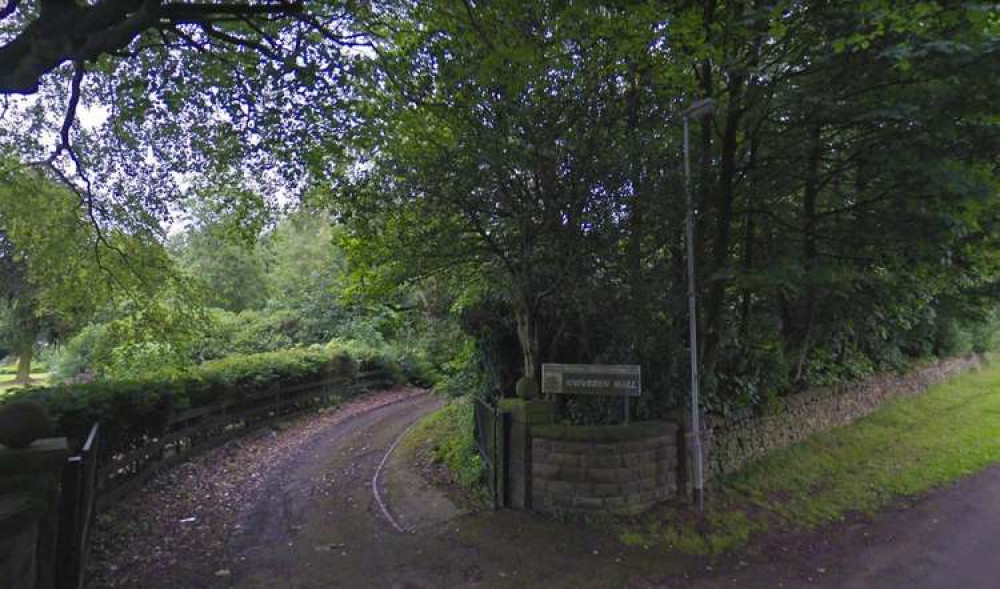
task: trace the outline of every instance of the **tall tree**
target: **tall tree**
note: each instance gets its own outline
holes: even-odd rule
[[[73,193],[43,174],[24,170],[4,176],[0,190],[0,271],[4,279],[0,285],[0,295],[8,312],[5,332],[12,342],[19,357],[18,380],[25,381],[29,375],[35,345],[45,332],[52,339],[58,339],[82,325],[98,307],[120,298],[145,300],[164,283],[173,280],[172,268],[163,248],[153,235],[126,234],[116,229],[106,230],[92,224]]]

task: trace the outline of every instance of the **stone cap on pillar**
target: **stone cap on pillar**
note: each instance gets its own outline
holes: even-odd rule
[[[499,401],[499,408],[502,412],[509,413],[514,422],[532,425],[539,425],[553,423],[555,419],[555,402],[538,399],[528,400],[516,398],[506,398]]]
[[[65,437],[47,438],[37,440],[28,447],[21,449],[11,449],[0,444],[0,477],[14,475],[21,475],[32,472],[61,469],[70,454],[68,443]]]

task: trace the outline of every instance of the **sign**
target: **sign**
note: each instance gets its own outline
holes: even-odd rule
[[[542,394],[566,394],[635,397],[641,396],[641,368],[635,365],[587,365],[565,364],[542,364]]]

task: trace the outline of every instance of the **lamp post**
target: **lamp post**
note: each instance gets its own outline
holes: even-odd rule
[[[704,509],[704,481],[702,447],[700,427],[698,343],[697,332],[697,300],[695,262],[695,246],[694,242],[695,224],[689,153],[689,119],[694,118],[702,120],[714,114],[715,104],[710,97],[695,102],[682,113],[683,125],[684,177],[687,213],[686,218],[687,254],[689,329],[690,336],[691,416],[691,434],[693,461],[693,487],[694,499],[700,511]]]

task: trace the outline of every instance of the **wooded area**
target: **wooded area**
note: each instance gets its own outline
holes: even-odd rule
[[[1,66],[0,266],[6,348],[21,358],[63,342],[61,354],[84,358],[74,368],[110,378],[148,377],[147,367],[180,371],[209,358],[340,341],[420,364],[427,379],[455,391],[511,395],[520,376],[536,379],[542,362],[640,364],[645,378],[639,416],[656,417],[683,404],[689,386],[681,112],[699,98],[715,99],[715,115],[692,123],[700,341],[705,407],[714,412],[759,405],[807,386],[845,381],[926,358],[992,347],[997,312],[1000,163],[1000,13],[992,3],[780,1],[629,2],[409,1],[212,4],[102,0],[72,9],[94,17],[104,9],[118,18],[89,22],[60,53],[46,50],[53,37],[35,34],[65,2],[38,0],[0,8],[0,55],[21,55]],[[568,420],[600,423],[615,419],[621,407],[590,399],[562,407]]]

